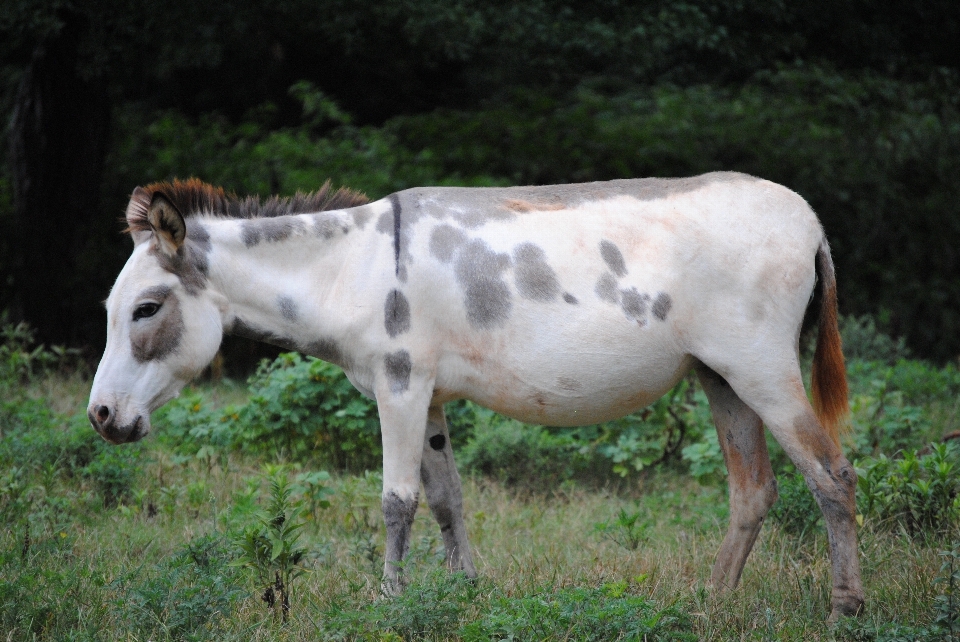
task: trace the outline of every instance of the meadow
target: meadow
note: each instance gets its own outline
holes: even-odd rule
[[[826,535],[813,498],[775,443],[770,446],[782,496],[767,520],[735,592],[711,593],[707,581],[729,514],[724,469],[704,396],[691,378],[650,409],[616,422],[573,430],[521,425],[466,403],[451,404],[447,414],[464,485],[466,519],[480,577],[475,581],[444,571],[441,535],[424,502],[416,515],[405,594],[391,599],[380,595],[384,532],[380,511],[379,438],[375,407],[354,392],[334,367],[290,353],[265,364],[247,381],[203,380],[155,415],[153,433],[138,444],[110,447],[93,432],[84,416],[90,369],[69,351],[35,346],[29,328],[4,322],[0,326],[0,640],[940,640],[960,639],[960,450],[949,437],[960,428],[960,370],[913,359],[903,344],[879,333],[870,319],[848,317],[842,322],[851,387],[852,429],[844,448],[857,467],[861,558],[868,602],[864,615],[829,626],[829,567]]]

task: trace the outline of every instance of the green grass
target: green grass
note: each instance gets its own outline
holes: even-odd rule
[[[258,479],[260,462],[230,457],[227,467],[171,464],[168,454],[147,442],[138,499],[110,509],[91,499],[91,485],[79,479],[58,479],[49,496],[70,498],[78,505],[44,525],[29,517],[14,523],[1,535],[3,627],[16,639],[212,639],[299,640],[333,635],[331,621],[360,639],[390,639],[389,630],[416,634],[403,639],[455,639],[514,605],[522,616],[524,601],[589,592],[595,609],[616,611],[611,594],[620,593],[645,603],[650,611],[684,614],[674,626],[694,639],[831,639],[823,621],[829,610],[829,572],[825,536],[797,539],[766,525],[746,567],[740,589],[728,595],[711,595],[704,586],[724,531],[727,512],[723,490],[669,474],[653,475],[627,494],[566,487],[522,495],[483,479],[467,479],[464,487],[467,520],[481,581],[443,586],[440,533],[422,505],[414,526],[410,567],[418,599],[387,600],[378,596],[384,534],[379,517],[379,477],[335,477],[331,507],[306,526],[302,540],[317,555],[307,564],[312,570],[293,587],[290,622],[278,623],[239,570],[223,566],[208,572],[189,563],[189,548],[211,538],[229,554],[229,522],[244,522],[242,495],[250,479]],[[923,546],[898,533],[880,533],[864,530],[861,547],[868,600],[867,621],[922,624],[929,620],[940,562],[937,547]],[[653,522],[643,545],[633,552],[598,533],[594,525],[613,519],[619,510],[644,510]],[[447,613],[428,608],[439,592],[455,596]],[[191,629],[186,623],[193,612],[206,614],[202,625]],[[415,626],[399,617],[403,610],[424,620]],[[214,603],[197,604],[202,588]],[[373,624],[364,613],[384,611]],[[187,559],[186,568],[170,562]],[[389,608],[397,600],[404,609]]]
[[[955,617],[957,609],[936,605],[951,594],[941,553],[960,540],[957,523],[944,536],[919,538],[892,524],[866,516],[860,546],[868,609],[858,621],[828,628],[830,573],[826,535],[817,525],[797,528],[768,519],[747,563],[739,590],[722,595],[708,591],[707,580],[726,527],[728,512],[724,481],[709,475],[695,480],[675,462],[623,478],[613,475],[606,484],[565,481],[545,486],[533,479],[512,487],[491,478],[464,474],[464,512],[480,578],[475,583],[444,572],[441,536],[425,504],[417,513],[407,571],[413,583],[400,598],[380,596],[384,538],[378,473],[331,475],[329,505],[297,516],[308,573],[290,581],[291,609],[286,623],[262,601],[263,588],[239,561],[237,535],[260,521],[268,500],[270,467],[280,463],[277,453],[228,451],[204,458],[183,455],[171,440],[152,435],[136,446],[107,447],[77,414],[85,405],[89,382],[82,374],[37,376],[7,395],[17,402],[1,413],[0,496],[0,640],[547,640],[638,639],[661,640],[943,640],[928,629],[936,618]],[[909,403],[918,404],[923,441],[957,429],[960,404],[952,394],[928,399],[894,399],[882,414],[866,401],[859,424],[879,425]],[[244,403],[246,388],[230,382],[194,389],[213,409]],[[290,479],[318,469],[317,464],[286,462]],[[72,420],[41,412],[31,399]],[[876,384],[865,378],[853,382],[865,390]]]

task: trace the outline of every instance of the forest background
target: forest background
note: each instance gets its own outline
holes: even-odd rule
[[[314,190],[328,178],[377,198],[406,187],[430,184],[483,185],[540,184],[648,176],[686,176],[713,170],[739,170],[782,183],[804,195],[822,218],[835,255],[844,314],[872,314],[884,332],[905,338],[915,355],[944,363],[960,354],[960,35],[960,6],[952,0],[885,2],[817,0],[653,1],[352,0],[245,0],[230,3],[205,0],[7,0],[0,5],[0,110],[5,138],[0,167],[0,310],[35,327],[40,341],[85,348],[88,359],[98,358],[105,339],[104,297],[131,249],[118,221],[132,188],[155,180],[194,176],[246,195]],[[260,352],[235,344],[227,365],[249,370]]]

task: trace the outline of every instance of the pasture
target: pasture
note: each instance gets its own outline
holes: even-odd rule
[[[830,572],[825,530],[812,497],[771,442],[781,497],[764,526],[736,592],[712,595],[705,586],[728,519],[725,478],[703,394],[690,378],[648,411],[586,430],[524,427],[472,406],[460,405],[451,413],[451,436],[464,480],[465,515],[479,577],[475,583],[443,571],[444,546],[423,499],[416,516],[407,568],[412,584],[397,598],[380,596],[384,535],[375,415],[330,366],[290,355],[262,368],[249,382],[201,382],[154,416],[154,434],[140,443],[111,447],[94,434],[84,414],[90,374],[67,353],[35,348],[26,328],[4,325],[0,359],[0,578],[0,640],[618,640],[950,640],[960,632],[957,474],[960,455],[951,445],[929,447],[960,426],[960,371],[910,359],[902,345],[876,333],[869,320],[845,319],[841,327],[847,348],[854,431],[843,444],[860,477],[857,499],[866,613],[828,628]]]

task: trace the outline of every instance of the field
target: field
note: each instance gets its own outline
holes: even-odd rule
[[[138,444],[114,448],[100,441],[83,416],[90,374],[68,354],[34,348],[27,329],[5,325],[0,353],[0,515],[0,640],[935,640],[960,638],[960,581],[958,453],[940,439],[960,426],[960,372],[909,359],[901,345],[877,334],[867,321],[848,321],[844,328],[849,357],[854,431],[846,446],[860,473],[861,555],[868,605],[863,617],[828,627],[830,577],[826,537],[812,498],[775,446],[771,446],[782,497],[761,533],[736,592],[717,595],[706,584],[727,523],[726,487],[700,392],[687,380],[666,401],[627,421],[577,432],[520,426],[465,404],[451,408],[451,426],[464,481],[466,519],[480,577],[475,583],[444,571],[440,533],[423,502],[414,527],[408,590],[397,599],[380,596],[384,532],[380,510],[375,417],[328,366],[289,355],[262,369],[248,382],[200,383],[155,417],[154,434]]]

